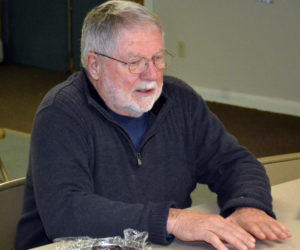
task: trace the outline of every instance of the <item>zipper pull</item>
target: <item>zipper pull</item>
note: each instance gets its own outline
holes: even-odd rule
[[[139,167],[143,166],[142,165],[141,155],[138,151],[137,156],[137,162]]]

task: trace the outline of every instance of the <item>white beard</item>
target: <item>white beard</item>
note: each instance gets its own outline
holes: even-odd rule
[[[126,94],[123,90],[118,87],[106,77],[104,77],[103,82],[102,88],[105,93],[109,99],[108,103],[112,104],[109,106],[106,99],[106,104],[115,112],[119,112],[131,117],[140,117],[146,112],[150,111],[157,100],[161,94],[163,87],[159,88],[156,81],[142,81],[138,83],[131,89],[129,93]],[[154,91],[152,95],[145,97],[140,96],[140,97],[135,94],[135,91],[140,90],[148,90],[151,89]]]

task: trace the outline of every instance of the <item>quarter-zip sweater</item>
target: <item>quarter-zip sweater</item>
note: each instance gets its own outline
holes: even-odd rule
[[[148,232],[151,243],[166,244],[170,243],[166,237],[166,226],[169,207],[186,208],[191,205],[190,194],[199,182],[207,184],[212,191],[217,193],[221,215],[227,216],[238,207],[255,207],[263,210],[273,216],[269,182],[264,168],[248,150],[238,144],[237,140],[226,131],[216,116],[212,113],[199,95],[185,83],[172,77],[165,77],[162,94],[148,115],[148,128],[137,150],[124,129],[113,119],[102,100],[88,80],[84,70],[71,76],[64,82],[53,88],[44,98],[36,114],[31,137],[30,160],[26,183],[23,213],[18,225],[15,243],[16,249],[26,249],[50,243],[57,237],[76,236],[104,237],[122,235],[124,229],[131,228]]]

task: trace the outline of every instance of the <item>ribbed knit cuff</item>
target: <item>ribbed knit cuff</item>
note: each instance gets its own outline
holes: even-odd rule
[[[221,214],[223,217],[227,217],[228,216],[235,211],[235,209],[239,208],[246,207],[256,208],[264,211],[269,215],[274,218],[276,218],[276,216],[272,210],[272,206],[270,203],[269,207],[266,203],[257,200],[250,197],[243,197],[243,196],[231,200],[226,203],[221,210]]]
[[[154,205],[151,212],[151,217],[149,221],[149,239],[152,243],[157,244],[166,245],[170,244],[173,240],[175,238],[169,237],[167,237],[166,228],[167,221],[169,213],[169,209],[172,207],[175,207],[174,203],[165,203],[161,204],[162,203]]]

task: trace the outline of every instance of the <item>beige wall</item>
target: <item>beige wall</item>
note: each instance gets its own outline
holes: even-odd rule
[[[176,59],[166,73],[182,78],[195,88],[205,99],[243,106],[290,114],[300,115],[300,0],[274,0],[272,5],[255,0],[145,0],[145,5],[153,10],[161,19],[166,31],[166,47],[176,55]],[[182,42],[184,46],[183,57],[178,56],[178,42]]]

